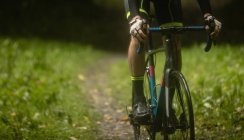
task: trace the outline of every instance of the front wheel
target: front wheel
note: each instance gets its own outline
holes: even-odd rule
[[[184,77],[180,72],[176,71],[172,71],[169,77],[170,81],[169,92],[170,101],[169,106],[170,114],[169,123],[172,127],[174,132],[172,134],[168,135],[169,139],[178,139],[189,140],[193,140],[195,139],[194,120],[194,116],[190,92],[186,81]]]

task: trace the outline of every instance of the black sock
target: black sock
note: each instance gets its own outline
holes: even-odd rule
[[[133,107],[135,103],[136,104],[140,102],[141,103],[146,103],[146,100],[144,94],[144,87],[143,89],[144,80],[143,82],[144,77],[142,76],[138,77],[131,77],[132,83],[132,105]]]

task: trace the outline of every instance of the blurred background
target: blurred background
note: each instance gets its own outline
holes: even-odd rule
[[[42,38],[51,40],[70,41],[92,44],[98,48],[116,51],[126,51],[128,42],[128,26],[123,5],[123,0],[71,0],[69,1],[63,0],[2,0],[0,4],[0,36],[6,36],[26,38]],[[214,15],[223,23],[223,31],[220,36],[219,42],[230,43],[238,43],[243,42],[242,34],[244,30],[244,21],[243,14],[244,1],[240,0],[212,0],[213,10]],[[196,0],[183,1],[184,21],[187,24],[202,24],[202,17]],[[198,40],[203,40],[202,38]]]

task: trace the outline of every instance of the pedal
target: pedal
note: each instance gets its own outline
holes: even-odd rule
[[[149,115],[144,118],[142,119],[144,120],[139,120],[137,117],[136,119],[132,112],[132,110],[129,111],[127,107],[126,108],[130,124],[133,125],[152,125],[153,120],[152,122],[152,117],[153,116]],[[151,111],[150,106],[148,111],[151,113],[149,114],[152,114],[152,109]]]
[[[150,115],[146,116],[141,119],[137,118],[134,117],[133,114],[129,114],[130,121],[132,125],[152,125],[153,120],[152,122],[152,116]]]

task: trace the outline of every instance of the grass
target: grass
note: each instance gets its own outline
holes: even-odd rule
[[[197,138],[201,139],[244,139],[244,88],[244,63],[243,59],[244,49],[243,45],[238,46],[224,45],[218,47],[214,47],[209,53],[205,53],[194,44],[192,47],[184,49],[182,53],[183,57],[183,66],[182,71],[186,78],[192,94],[195,115],[196,131]],[[113,80],[110,85],[116,94],[114,95],[122,106],[131,105],[131,86],[127,62],[125,61],[121,61],[111,67],[110,76]],[[162,63],[165,58],[159,57],[157,59],[157,64]],[[155,70],[159,73],[159,69]]]
[[[65,139],[86,139],[91,140],[96,138],[98,127],[94,122],[100,119],[99,116],[88,103],[85,93],[84,81],[82,73],[85,72],[87,65],[89,65],[107,54],[100,51],[94,51],[90,45],[85,45],[34,39],[28,40],[22,39],[0,38],[0,139],[12,140],[31,139],[43,140],[48,139],[56,140]],[[214,47],[211,52],[205,53],[194,45],[192,47],[183,49],[183,67],[182,71],[187,79],[191,92],[194,106],[197,138],[201,139],[244,139],[244,74],[244,63],[243,59],[244,45],[236,46],[224,45],[220,47]],[[112,79],[108,85],[113,95],[121,106],[130,106],[131,99],[130,76],[126,60],[121,59],[116,63],[111,65],[108,78]],[[163,62],[164,58],[160,55],[157,59],[157,64]],[[161,71],[159,66],[156,73]]]
[[[196,117],[195,121],[201,123],[196,123],[196,133],[200,136],[207,136],[214,139],[219,138],[237,139],[238,138],[243,139],[244,125],[243,118],[244,120],[244,89],[243,85],[244,75],[244,64],[242,55],[244,52],[243,46],[234,47],[229,45],[225,45],[225,46],[213,49],[213,51],[209,53],[204,55],[199,51],[195,50],[191,51],[187,50],[184,56],[186,56],[185,63],[185,67],[183,71],[188,78],[189,84],[191,88],[192,93],[194,102],[194,108]],[[188,70],[194,70],[195,72],[190,71]],[[189,55],[191,57],[186,57]]]
[[[94,121],[100,119],[97,115],[87,103],[86,97],[81,84],[82,82],[78,80],[78,75],[85,70],[84,67],[104,55],[104,53],[93,50],[90,45],[84,45],[72,43],[64,43],[52,41],[47,41],[35,39],[29,40],[21,39],[1,38],[0,41],[0,139],[11,140],[34,139],[39,139],[43,140],[48,139],[52,140],[69,139],[95,139],[97,127]]]

